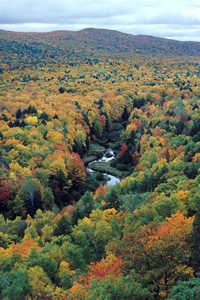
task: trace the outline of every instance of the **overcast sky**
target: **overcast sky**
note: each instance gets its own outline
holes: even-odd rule
[[[95,0],[10,0],[0,0],[0,29],[19,31],[41,31],[64,30],[78,30],[89,27],[113,29],[128,33],[137,34],[144,34],[175,39],[181,40],[200,41],[200,0]]]

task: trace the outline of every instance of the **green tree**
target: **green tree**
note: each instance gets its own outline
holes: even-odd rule
[[[27,177],[24,182],[16,197],[14,201],[14,205],[13,209],[16,215],[19,215],[24,216],[25,212],[31,214],[29,215],[34,215],[34,214],[39,207],[40,209],[42,205],[41,196],[41,187],[40,182],[36,179],[31,177]]]
[[[34,249],[32,249],[28,257],[28,266],[31,267],[40,266],[43,270],[54,283],[56,276],[56,275],[58,268],[58,263],[52,258],[48,256],[44,255],[42,255]]]
[[[191,264],[194,270],[196,275],[199,274],[200,274],[200,237],[200,210],[196,213],[195,218],[193,223],[192,236],[192,241],[191,258]]]
[[[51,210],[54,204],[54,196],[52,191],[51,188],[47,187],[44,190],[43,196],[42,199],[42,204],[43,208],[47,210]]]
[[[182,281],[178,283],[175,287],[173,287],[171,291],[168,299],[171,300],[195,300],[200,299],[200,279],[198,278],[193,278],[188,281]]]
[[[90,193],[87,191],[81,198],[79,202],[78,203],[77,207],[80,218],[87,217],[88,217],[91,211],[92,211],[93,205],[93,199]]]
[[[19,270],[15,271],[15,270],[7,274],[0,273],[0,291],[1,299],[6,299],[11,300],[15,299],[16,300],[23,300],[27,296],[31,289],[31,287],[28,279],[27,272],[23,270]]]
[[[65,215],[62,215],[62,216],[59,221],[58,221],[54,230],[54,235],[58,236],[61,235],[66,235],[70,234],[72,230],[71,225],[71,223],[70,223]]]
[[[106,195],[106,201],[108,204],[104,207],[107,208],[115,208],[117,211],[119,208],[121,203],[120,202],[119,195],[115,189],[113,187]]]
[[[103,280],[92,280],[91,284],[87,287],[88,291],[86,295],[85,299],[90,300],[96,299],[99,300],[127,300],[131,299],[138,300],[147,300],[153,299],[153,296],[151,292],[146,288],[144,288],[138,279],[138,276],[132,271],[129,275],[125,276],[121,276],[118,278],[112,275]]]

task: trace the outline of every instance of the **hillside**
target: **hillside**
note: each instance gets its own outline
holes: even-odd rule
[[[200,299],[200,260],[199,256],[200,240],[200,56],[187,57],[190,47],[193,55],[197,55],[199,43],[185,43],[143,36],[133,36],[106,30],[86,29],[79,32],[19,33],[1,31],[0,102],[0,300],[113,300],[183,300]],[[133,49],[140,49],[140,55]],[[154,48],[156,55],[152,55]]]
[[[184,42],[142,35],[133,35],[111,30],[88,28],[80,31],[58,31],[43,33],[29,33],[15,32],[0,30],[0,54],[1,64],[12,67],[13,68],[23,63],[27,64],[56,63],[87,61],[108,58],[127,58],[139,56],[157,57],[194,56],[199,56],[200,50],[200,43],[196,42]]]

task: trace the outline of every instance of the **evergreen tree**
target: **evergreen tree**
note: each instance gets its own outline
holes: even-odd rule
[[[117,191],[114,189],[112,189],[106,196],[106,202],[108,203],[105,208],[116,208],[114,209],[118,210],[121,204],[119,198]]]
[[[58,236],[61,235],[66,235],[70,234],[72,229],[71,230],[71,225],[67,218],[63,215],[59,221],[58,222],[54,230],[54,235]]]
[[[192,245],[191,260],[191,264],[194,270],[196,277],[200,272],[200,235],[200,210],[198,210],[195,216],[194,222],[193,223],[192,240]]]
[[[12,270],[9,274],[5,274],[1,273],[0,276],[0,293],[1,299],[14,300],[12,299],[18,300],[26,299],[25,298],[30,291],[31,287],[28,281],[28,277],[26,271],[22,270],[16,270],[18,271]]]
[[[81,198],[78,204],[78,208],[79,216],[80,218],[87,217],[88,217],[91,211],[92,211],[93,205],[93,200],[91,194],[87,191]]]

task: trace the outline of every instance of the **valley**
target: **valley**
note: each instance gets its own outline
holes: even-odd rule
[[[130,35],[114,31],[89,28],[78,32],[61,31],[45,33],[21,33],[0,30],[0,299],[92,300],[96,299],[177,300],[180,293],[199,295],[199,228],[200,212],[199,208],[200,166],[200,42],[181,42],[153,37]]]

